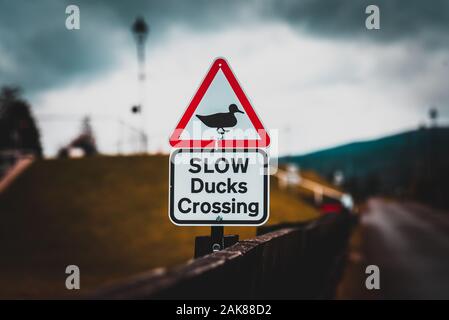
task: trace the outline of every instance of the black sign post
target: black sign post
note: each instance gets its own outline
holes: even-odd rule
[[[239,241],[239,235],[224,235],[224,226],[211,226],[211,236],[199,236],[195,238],[195,247],[194,258],[198,258],[205,255],[218,251],[222,250],[235,244]]]

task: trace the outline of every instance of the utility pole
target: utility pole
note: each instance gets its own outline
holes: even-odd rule
[[[431,107],[431,109],[429,111],[429,116],[431,120],[431,126],[435,128],[437,127],[438,111],[435,107]]]
[[[141,145],[143,153],[147,153],[148,144],[146,130],[146,123],[144,103],[145,89],[146,74],[145,65],[145,46],[147,37],[149,32],[149,28],[143,17],[138,17],[135,21],[132,26],[132,32],[134,36],[136,43],[137,48],[138,70],[138,83],[140,96],[139,99],[139,104],[132,107],[131,112],[134,114],[140,114],[141,118]]]

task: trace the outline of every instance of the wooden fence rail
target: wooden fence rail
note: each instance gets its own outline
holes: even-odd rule
[[[332,298],[341,268],[348,238],[354,219],[348,214],[325,216],[311,223],[264,228],[260,228],[258,237],[248,240],[244,240],[226,249],[188,262],[180,266],[169,269],[157,269],[100,289],[88,298],[99,299],[265,299]]]

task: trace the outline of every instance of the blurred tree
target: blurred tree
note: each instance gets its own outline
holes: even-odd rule
[[[92,156],[98,154],[98,150],[97,148],[95,136],[92,127],[90,117],[87,116],[83,118],[81,126],[81,132],[76,138],[72,140],[68,146],[61,148],[58,152],[58,158],[65,158],[70,157],[70,150],[75,149],[81,149],[84,156]]]
[[[5,86],[0,89],[0,150],[7,151],[18,151],[22,153],[31,154],[40,157],[42,156],[42,148],[40,140],[40,134],[33,116],[31,113],[29,104],[25,100],[20,97],[21,92],[19,88]]]
[[[70,144],[74,147],[82,148],[86,156],[96,155],[98,152],[96,141],[92,127],[90,117],[87,116],[83,118],[82,123],[81,132],[79,136]]]

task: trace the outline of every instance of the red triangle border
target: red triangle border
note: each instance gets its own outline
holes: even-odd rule
[[[227,62],[224,58],[217,58],[213,63],[193,98],[187,108],[169,139],[170,145],[176,148],[212,148],[216,147],[221,148],[249,148],[268,147],[270,143],[270,138],[264,127],[244,92],[230,68]],[[221,69],[240,102],[243,108],[261,139],[259,140],[202,140],[180,140],[179,138],[204,96],[213,80],[220,69]]]

